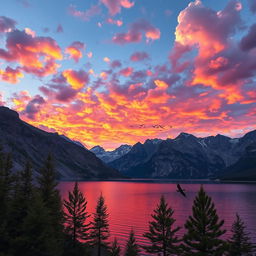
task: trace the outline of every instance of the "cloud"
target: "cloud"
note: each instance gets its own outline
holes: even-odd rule
[[[120,74],[127,77],[131,76],[131,75],[133,72],[133,68],[132,67],[129,67],[125,68],[119,71]]]
[[[6,103],[3,98],[3,94],[4,93],[0,92],[0,106],[4,106]]]
[[[249,5],[251,12],[255,14],[256,12],[256,4],[255,0],[248,0]]]
[[[89,78],[88,74],[85,71],[81,70],[77,71],[70,69],[68,69],[62,72],[63,77],[65,77],[67,82],[71,85],[72,88],[76,90],[80,90],[82,88],[89,82]]]
[[[36,95],[27,105],[25,109],[22,114],[24,114],[30,119],[35,119],[36,114],[39,113],[42,106],[43,105],[46,103],[43,97],[39,95]]]
[[[69,14],[75,17],[77,17],[84,21],[90,21],[91,18],[95,16],[100,14],[101,13],[101,9],[99,5],[93,5],[88,9],[84,11],[81,11],[77,10],[75,5],[70,5],[68,9]]]
[[[104,57],[103,60],[103,61],[107,63],[111,62],[111,61],[108,57]]]
[[[85,46],[84,43],[78,41],[74,41],[76,42],[73,42],[70,46],[66,48],[65,52],[70,55],[70,59],[71,58],[76,62],[77,62],[83,57],[82,50],[84,50]]]
[[[241,49],[245,51],[251,50],[252,49],[256,47],[256,24],[253,24],[250,28],[250,29],[247,35],[243,37],[240,43]]]
[[[113,16],[119,13],[120,13],[122,7],[125,8],[130,8],[134,6],[134,2],[130,2],[129,0],[100,0],[100,2],[104,4],[108,9],[110,15]]]
[[[23,78],[24,76],[22,72],[21,72],[19,68],[13,69],[11,67],[7,66],[5,70],[1,70],[0,68],[0,79],[3,81],[10,83],[15,84],[19,82],[19,78]]]
[[[242,23],[240,13],[242,6],[240,2],[236,1],[230,1],[224,9],[217,12],[204,6],[201,2],[198,0],[189,4],[178,16],[178,23],[175,34],[176,38],[174,47],[170,57],[173,67],[173,71],[178,72],[185,72],[190,70],[190,77],[186,83],[190,86],[194,86],[201,83],[205,86],[209,86],[217,90],[223,90],[221,96],[227,100],[230,104],[236,101],[240,100],[244,97],[241,92],[241,88],[245,82],[244,80],[252,76],[255,63],[254,58],[245,53],[240,50],[237,43],[232,37],[241,27]],[[192,54],[196,57],[191,58]],[[248,34],[248,38],[252,37]]]
[[[2,33],[11,32],[14,28],[15,30],[16,23],[17,25],[16,21],[10,18],[4,16],[0,16],[0,33]]]
[[[116,33],[112,39],[112,42],[122,45],[130,43],[137,43],[141,41],[143,37],[143,35],[145,36],[147,41],[153,41],[159,39],[161,34],[160,30],[149,23],[148,21],[144,20],[138,20],[130,25],[127,33]]]
[[[117,20],[119,19],[115,20],[111,18],[107,18],[106,21],[107,23],[115,25],[119,27],[123,25],[123,21],[121,20]]]
[[[64,29],[63,31],[63,26],[60,24],[59,24],[56,29],[56,32],[59,33],[63,33]]]
[[[112,64],[110,64],[112,69],[116,68],[120,68],[122,65],[120,61],[119,60],[115,60],[110,63]]]
[[[176,28],[175,37],[176,35],[176,41],[183,45],[190,46],[197,46],[199,50],[199,54],[202,56],[210,56],[219,52],[222,51],[227,43],[228,37],[235,32],[237,26],[241,24],[241,20],[239,12],[242,8],[240,3],[237,1],[232,1],[228,3],[224,10],[217,12],[204,6],[200,0],[196,0],[195,2],[191,2],[188,7],[183,10],[178,17],[178,25]]]
[[[133,53],[130,57],[130,60],[134,62],[142,61],[148,59],[149,59],[149,55],[145,52],[137,52]]]
[[[28,73],[34,74],[40,77],[55,73],[59,65],[54,61],[62,59],[62,55],[61,50],[56,41],[49,37],[34,37],[30,34],[28,34],[24,31],[15,30],[7,34],[6,45],[6,49],[0,49],[0,59],[3,59],[8,62],[13,62],[15,61],[21,65],[21,69]]]

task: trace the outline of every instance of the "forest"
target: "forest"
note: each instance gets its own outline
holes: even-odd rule
[[[179,237],[180,227],[175,224],[176,220],[173,216],[174,210],[167,202],[164,196],[161,197],[151,216],[147,232],[143,234],[148,243],[142,246],[136,240],[136,235],[132,227],[125,247],[121,248],[117,238],[110,236],[109,219],[109,212],[103,194],[99,195],[94,214],[88,212],[86,196],[79,189],[79,183],[75,181],[73,190],[69,192],[67,199],[62,199],[58,187],[57,174],[54,167],[54,158],[49,154],[44,163],[40,168],[38,173],[34,173],[29,161],[25,164],[23,170],[13,172],[12,155],[1,150],[0,152],[0,256],[70,256],[105,255],[114,256],[123,255],[128,256],[145,255],[218,256],[240,256],[244,255],[255,256],[256,247],[246,230],[246,225],[237,213],[232,226],[231,235],[227,240],[222,237],[227,232],[223,227],[224,221],[218,215],[214,203],[202,186],[194,200],[191,214],[184,224],[185,234]]]

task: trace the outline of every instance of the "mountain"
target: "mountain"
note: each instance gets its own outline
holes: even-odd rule
[[[182,133],[174,139],[168,139],[154,144],[148,140],[143,144],[139,143],[134,145],[128,153],[117,160],[113,161],[108,164],[128,176],[140,178],[178,178],[182,179],[193,178],[210,178],[217,177],[222,174],[228,172],[227,167],[231,166],[236,163],[246,149],[251,143],[256,142],[256,131],[252,131],[240,138],[233,139],[222,135],[210,136],[203,138],[198,138],[191,134],[186,133]]]
[[[131,147],[130,145],[121,145],[121,146],[112,151],[105,151],[105,149],[100,146],[96,146],[91,149],[90,151],[92,152],[99,158],[106,163],[113,161],[121,157],[126,154],[130,151]]]
[[[224,175],[220,176],[220,179],[225,180],[230,180],[237,181],[235,180],[251,181],[255,181],[256,179],[256,143],[253,143],[247,147],[246,148],[243,154],[238,160],[237,162],[227,168]]]
[[[133,175],[132,173],[132,169],[136,166],[150,159],[150,158],[157,150],[158,146],[161,142],[162,140],[155,139],[151,140],[150,139],[146,140],[144,144],[143,144],[139,142],[134,145],[127,154],[126,154],[121,157],[120,158],[108,163],[111,167],[116,168],[120,171],[120,172],[125,173],[129,176],[132,176],[137,177],[137,175]]]
[[[56,133],[49,133],[32,126],[20,119],[18,113],[6,107],[0,107],[0,144],[4,146],[4,151],[12,153],[14,164],[14,169],[20,170],[27,159],[31,161],[35,170],[41,167],[48,154],[51,153],[55,160],[55,165],[60,179],[90,179],[113,178],[119,178],[123,176],[116,170],[107,166],[91,152],[86,149],[82,146],[77,144],[66,137],[61,136]]]
[[[60,135],[61,137],[70,142],[74,143],[79,146],[85,149],[87,148],[82,144],[82,143],[78,141],[72,140],[64,135]]]

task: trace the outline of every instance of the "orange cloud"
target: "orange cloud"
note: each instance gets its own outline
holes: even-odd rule
[[[79,70],[81,71],[76,71],[69,69],[64,71],[63,70],[62,74],[66,79],[69,84],[70,84],[73,89],[78,90],[82,89],[88,82],[89,81],[89,77],[87,73],[85,71]]]
[[[74,59],[75,62],[78,62],[83,56],[82,51],[85,47],[84,43],[83,43],[76,41],[77,42],[73,42],[70,46],[66,48],[65,52],[70,55],[70,58]]]
[[[8,62],[12,62],[15,61],[21,65],[21,69],[28,73],[32,73],[40,77],[55,73],[59,65],[54,61],[58,60],[62,60],[62,56],[61,49],[53,39],[49,37],[34,37],[30,34],[28,34],[24,31],[15,30],[7,34],[6,49],[0,49],[0,58]]]
[[[8,66],[5,70],[1,70],[0,68],[0,79],[6,82],[10,83],[15,84],[19,82],[19,79],[24,77],[23,73],[17,68],[18,69],[13,69]]]

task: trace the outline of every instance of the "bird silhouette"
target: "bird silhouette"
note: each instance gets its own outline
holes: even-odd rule
[[[181,188],[180,184],[177,184],[177,192],[181,193],[184,197],[186,197],[185,190]]]

